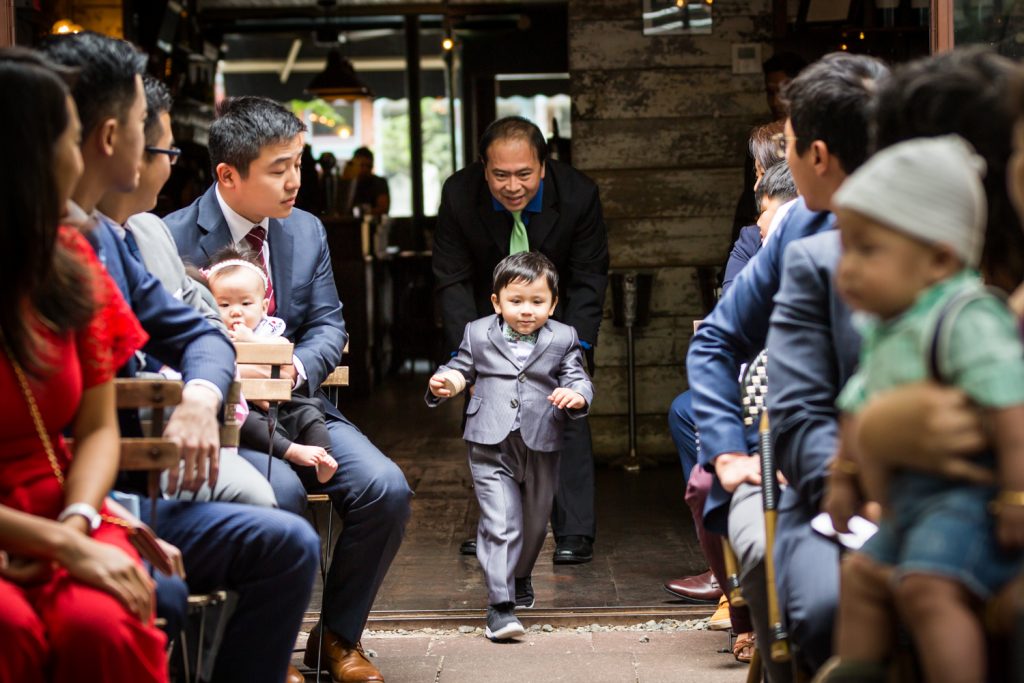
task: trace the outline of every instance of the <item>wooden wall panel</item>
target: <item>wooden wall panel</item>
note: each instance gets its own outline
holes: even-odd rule
[[[750,117],[721,117],[717,119],[698,117],[694,118],[582,120],[574,124],[573,131],[574,138],[580,141],[573,146],[573,165],[581,170],[609,168],[621,169],[742,166],[747,152],[746,139],[751,129],[759,121]]]
[[[747,136],[752,126],[768,119],[761,74],[735,75],[731,72],[732,45],[739,43],[762,43],[766,54],[770,32],[770,3],[766,0],[715,3],[713,33],[705,36],[643,36],[640,0],[569,0],[569,62],[573,105],[573,162],[599,185],[608,229],[612,270],[641,269],[654,275],[649,325],[635,332],[638,444],[642,458],[676,462],[665,416],[674,397],[686,388],[685,356],[692,333],[692,320],[704,316],[696,275],[698,266],[721,266],[728,254],[733,214],[742,189]],[[595,452],[602,461],[621,462],[628,447],[626,343],[624,330],[611,325],[611,292],[596,353],[595,400],[592,424]]]
[[[731,247],[729,240],[732,216],[710,216],[691,218],[615,218],[607,220],[609,238],[614,247],[610,254],[612,268],[643,268],[688,265],[718,265],[724,261]]]
[[[570,91],[573,103],[574,120],[654,118],[668,118],[750,116],[767,107],[763,90],[763,81],[760,75],[733,76],[728,70],[717,68],[684,69],[670,68],[653,68],[645,70],[613,70],[611,65],[604,70],[571,72]]]

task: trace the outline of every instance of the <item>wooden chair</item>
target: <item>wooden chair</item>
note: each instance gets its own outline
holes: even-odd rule
[[[292,386],[291,380],[281,378],[281,368],[292,364],[294,345],[290,343],[244,342],[237,342],[235,346],[236,352],[236,362],[238,366],[253,365],[270,366],[270,378],[244,378],[240,379],[242,396],[249,401],[265,401],[269,403],[268,418],[268,434],[270,449],[266,477],[270,479],[273,461],[275,456],[273,452],[273,436],[277,421],[279,404],[291,398]]]

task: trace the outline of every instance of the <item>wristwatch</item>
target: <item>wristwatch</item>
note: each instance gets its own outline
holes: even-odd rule
[[[90,535],[98,529],[101,523],[101,516],[97,510],[92,506],[83,502],[78,502],[67,506],[58,516],[57,521],[62,522],[73,516],[82,516],[87,522]]]

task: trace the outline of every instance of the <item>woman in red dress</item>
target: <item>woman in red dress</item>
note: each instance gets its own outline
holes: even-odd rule
[[[7,161],[0,165],[0,264],[7,291],[7,305],[0,307],[0,672],[0,682],[167,681],[166,638],[153,624],[153,584],[123,528],[108,514],[95,526],[118,467],[119,436],[112,379],[115,371],[147,338],[83,237],[71,228],[58,228],[59,219],[82,170],[77,112],[62,80],[29,52],[3,49],[0,53],[0,91],[18,94],[0,104],[0,145]],[[73,454],[60,434],[69,427],[75,441]]]

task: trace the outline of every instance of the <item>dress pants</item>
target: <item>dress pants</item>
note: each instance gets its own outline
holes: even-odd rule
[[[488,602],[492,605],[515,601],[515,578],[530,577],[544,541],[558,479],[559,453],[529,450],[517,429],[498,445],[486,445],[468,442],[468,460],[480,509],[477,536],[477,557],[483,571],[488,589]]]
[[[574,535],[586,536],[593,540],[596,536],[595,491],[595,474],[590,425],[587,417],[565,420],[563,443],[560,459],[558,485],[551,517],[552,529],[556,538]]]
[[[231,503],[191,503],[179,501],[158,501],[158,535],[181,549],[187,570],[187,582],[191,591],[199,593],[228,589],[238,596],[235,608],[228,622],[214,666],[212,680],[220,683],[264,681],[274,683],[284,680],[301,620],[308,605],[319,560],[319,539],[308,523],[300,517],[285,511]],[[143,520],[150,524],[148,499],[143,499],[141,509]]]
[[[809,671],[816,671],[831,655],[833,627],[839,596],[839,551],[837,545],[814,532],[810,526],[811,515],[792,488],[784,488],[781,493],[777,519],[775,550],[776,584],[781,614],[799,663]],[[743,483],[733,495],[729,516],[729,537],[739,560],[743,593],[748,602],[759,644],[768,644],[767,602],[764,573],[764,519],[760,488]],[[775,664],[768,670],[771,681],[789,680],[790,671],[780,672]]]
[[[344,522],[327,576],[323,600],[323,619],[326,627],[349,645],[359,641],[377,592],[399,548],[410,513],[412,492],[400,468],[383,454],[351,422],[328,415],[327,426],[331,436],[332,454],[339,466],[332,479],[322,485],[316,478],[315,467],[294,468],[276,458],[271,469],[270,481],[280,508],[301,514],[305,510],[307,493],[327,493]],[[262,472],[267,472],[268,455],[240,448],[240,453]]]
[[[234,449],[222,448],[220,452],[220,470],[215,490],[211,491],[208,484],[204,483],[200,489],[194,493],[182,490],[179,486],[174,498],[185,501],[198,502],[207,502],[211,501],[239,503],[275,508],[277,504],[272,487],[264,476]],[[165,470],[161,476],[161,488],[166,494],[170,471]],[[179,475],[179,485],[184,476],[182,470]]]

